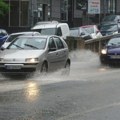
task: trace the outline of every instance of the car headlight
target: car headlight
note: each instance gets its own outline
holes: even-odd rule
[[[101,53],[105,55],[106,53],[107,55],[107,49],[103,49],[102,48]]]
[[[38,58],[27,58],[25,61],[29,63],[35,63],[39,61]]]

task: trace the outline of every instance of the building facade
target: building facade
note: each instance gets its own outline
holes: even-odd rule
[[[88,14],[88,8],[89,0],[5,0],[6,4],[7,2],[9,6],[9,11],[4,18],[0,21],[0,25],[3,26],[11,28],[29,28],[35,24],[36,22],[41,21],[56,20],[62,22],[67,22],[71,28],[72,27],[79,26],[89,24],[99,24],[102,18],[107,15],[110,14],[120,14],[120,9],[119,4],[120,6],[120,0],[100,0],[100,14]]]

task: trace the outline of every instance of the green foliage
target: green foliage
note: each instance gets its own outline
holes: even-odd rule
[[[2,0],[0,0],[0,16],[3,16],[8,12],[9,8],[8,4],[7,4]]]

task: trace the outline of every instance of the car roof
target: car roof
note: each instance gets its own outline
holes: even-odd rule
[[[54,23],[58,23],[58,21],[42,21],[38,22],[34,25],[38,25],[49,24]]]
[[[23,38],[27,37],[31,38],[35,37],[33,38],[39,38],[37,37],[41,38],[44,38],[55,37],[55,36],[58,37],[60,36],[52,35],[46,35],[34,36],[24,35],[26,36],[19,36],[19,38],[20,38],[24,37]]]
[[[43,23],[39,23],[31,28],[31,30],[40,29],[46,29],[51,28],[55,28],[61,25],[68,25],[65,23],[60,23],[55,21],[53,22],[49,22],[45,23],[47,22]]]
[[[6,33],[8,32],[4,29],[0,28],[0,33],[1,31]]]
[[[9,35],[13,35],[26,34],[32,34],[30,35],[34,34],[33,35],[37,33],[40,34],[39,32],[33,31],[29,31],[25,32],[20,32],[12,33]]]
[[[85,26],[80,26],[80,27],[84,28],[93,27],[97,25],[83,25]]]

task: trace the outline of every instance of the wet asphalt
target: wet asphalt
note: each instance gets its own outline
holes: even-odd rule
[[[116,68],[107,66],[102,66],[99,62],[98,56],[88,51],[84,53],[82,52],[76,51],[71,54],[72,63],[71,66],[71,71],[69,76],[61,76],[61,71],[56,72],[43,77],[39,76],[28,77],[24,79],[19,76],[13,79],[7,78],[3,76],[0,77],[0,120],[112,120],[116,120],[120,119],[120,77],[119,75],[120,71],[120,67]]]

